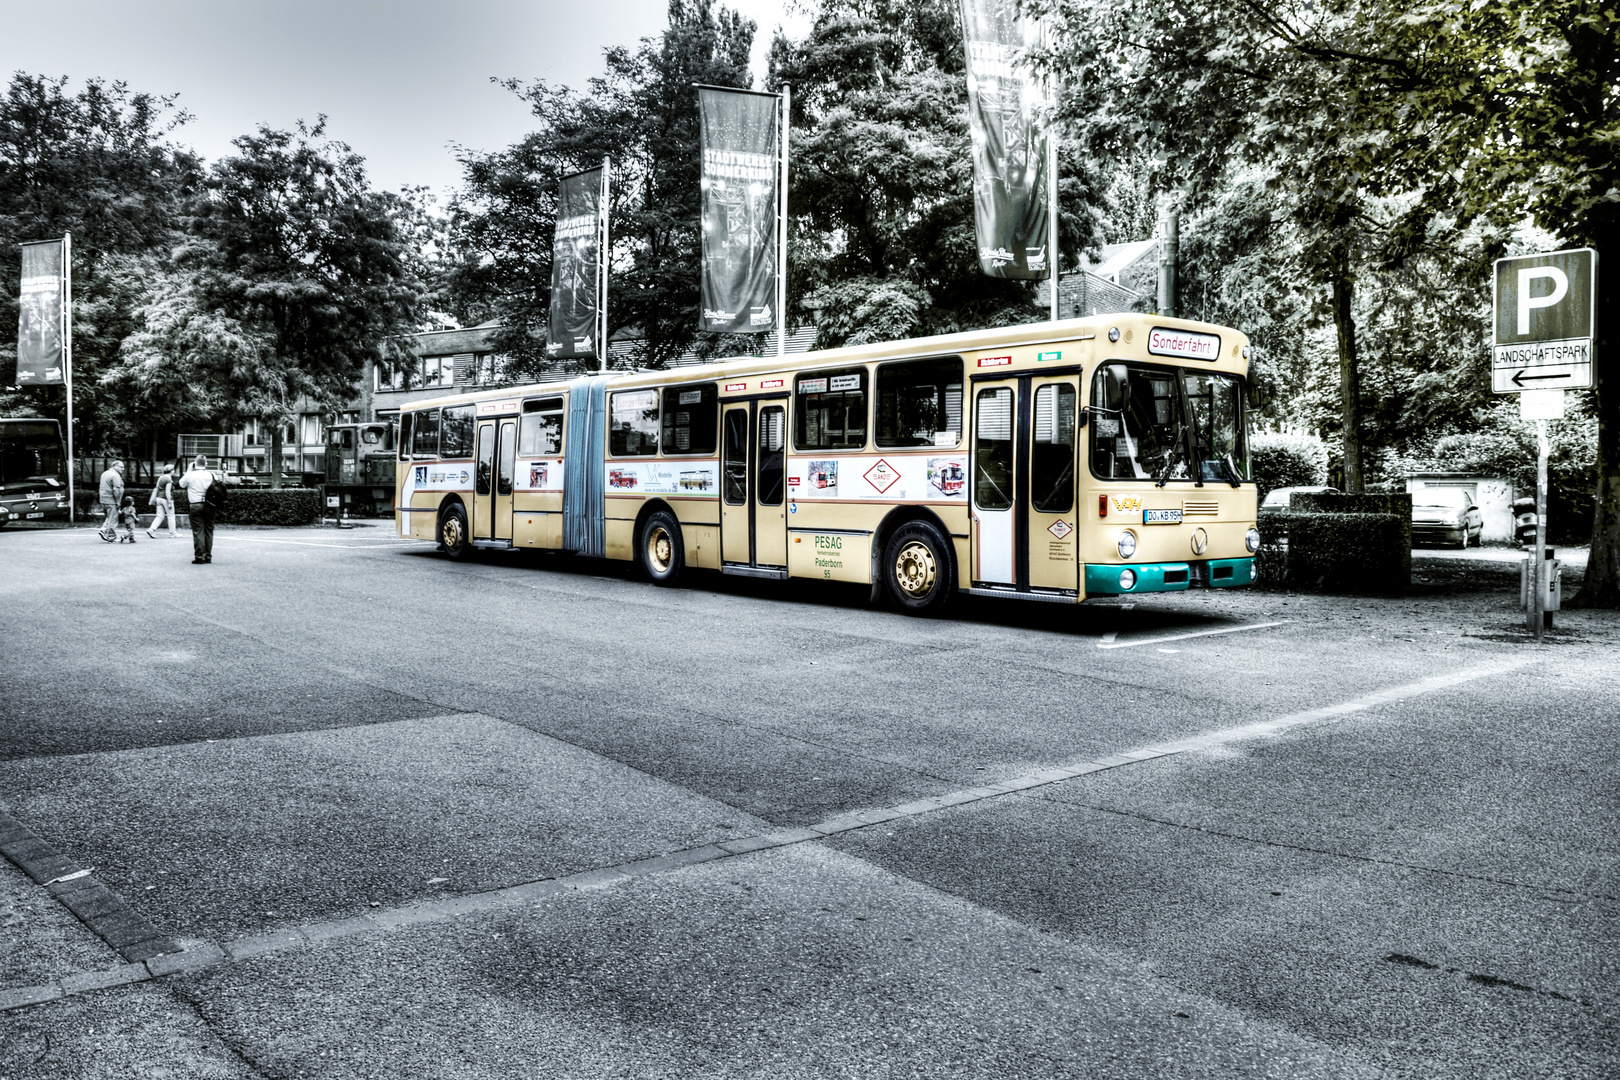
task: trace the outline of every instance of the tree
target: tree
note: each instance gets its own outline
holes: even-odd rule
[[[1422,187],[1428,205],[1455,204],[1467,214],[1514,218],[1523,213],[1567,244],[1593,246],[1600,265],[1598,314],[1600,333],[1620,320],[1620,162],[1613,150],[1620,133],[1620,12],[1603,0],[1474,0],[1469,4],[1437,3],[1381,11],[1375,31],[1386,44],[1375,63],[1363,60],[1354,64],[1366,126],[1407,130],[1419,135],[1391,147],[1391,158],[1413,187]],[[1620,608],[1620,339],[1600,338],[1596,348],[1597,496],[1587,577],[1574,605]]]
[[[822,0],[809,33],[800,42],[778,37],[772,44],[769,86],[792,85],[794,107],[790,207],[795,231],[790,274],[790,304],[798,311],[809,305],[819,311],[820,340],[826,344],[882,340],[1042,319],[1031,282],[986,278],[979,269],[974,219],[963,38],[959,5],[953,0]],[[1071,255],[1101,241],[1093,206],[1098,184],[1080,158],[1065,154],[1059,201],[1067,211],[1060,225],[1060,247]]]
[[[1369,263],[1396,264],[1423,241],[1427,221],[1421,214],[1393,225],[1369,214],[1368,197],[1378,193],[1379,175],[1421,133],[1367,127],[1357,106],[1357,80],[1366,54],[1377,54],[1380,0],[1268,3],[1251,0],[1194,0],[1170,6],[1135,0],[1073,4],[1046,0],[1035,5],[1058,23],[1057,43],[1043,59],[1069,89],[1064,104],[1089,150],[1100,156],[1128,150],[1151,158],[1157,188],[1184,191],[1194,201],[1210,195],[1237,170],[1260,170],[1277,205],[1274,215],[1292,225],[1296,259],[1319,289],[1335,330],[1344,484],[1352,492],[1363,488],[1360,350],[1355,316],[1358,281]]]
[[[410,333],[425,290],[412,239],[421,225],[421,207],[409,196],[371,190],[360,158],[344,144],[326,139],[324,116],[314,125],[283,132],[264,126],[233,141],[240,154],[215,163],[196,208],[193,233],[180,261],[194,272],[198,311],[179,313],[180,341],[192,340],[193,315],[209,318],[231,346],[190,352],[204,381],[217,389],[233,414],[263,420],[271,425],[272,486],[280,487],[283,428],[305,398],[328,410],[349,399],[366,360],[385,362],[400,355],[402,336]]]
[[[467,317],[499,319],[503,327],[496,343],[511,357],[513,371],[531,376],[556,366],[544,353],[550,294],[551,254],[558,180],[566,174],[598,166],[605,155],[612,158],[610,329],[634,327],[646,343],[640,361],[661,367],[697,343],[714,346],[713,335],[699,335],[699,133],[695,83],[749,88],[748,60],[755,24],[706,0],[670,0],[668,27],[660,37],[644,39],[637,49],[607,49],[605,75],[591,80],[588,92],[511,80],[504,85],[528,101],[540,128],[513,147],[489,154],[463,153],[466,186],[450,204],[455,262],[450,284],[453,311]]]
[[[18,73],[0,100],[0,247],[11,254],[19,243],[73,234],[75,447],[138,446],[182,415],[156,399],[125,396],[126,383],[118,377],[121,341],[140,323],[139,308],[161,264],[157,255],[180,242],[187,206],[201,176],[197,158],[167,140],[188,119],[171,98],[131,92],[125,83],[90,80],[76,93],[68,93],[67,80]],[[64,397],[52,388],[25,388],[0,394],[0,410],[63,417]],[[17,273],[4,274],[9,325],[16,325]],[[0,366],[15,372],[15,338],[0,339]]]

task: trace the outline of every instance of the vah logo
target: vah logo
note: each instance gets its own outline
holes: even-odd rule
[[[1133,513],[1141,509],[1142,503],[1141,497],[1127,496],[1115,496],[1111,499],[1116,511],[1126,513]]]

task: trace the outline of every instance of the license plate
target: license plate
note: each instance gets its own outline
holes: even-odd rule
[[[1143,525],[1158,524],[1178,524],[1182,522],[1182,509],[1144,509],[1143,514]]]
[[[44,517],[44,512],[35,512],[26,514],[25,519],[40,519]]]

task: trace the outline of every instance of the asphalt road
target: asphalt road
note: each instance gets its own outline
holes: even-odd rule
[[[652,589],[611,564],[520,555],[461,564],[376,529],[219,531],[213,565],[191,566],[186,538],[106,546],[81,529],[0,533],[0,841],[34,844],[0,871],[0,1080],[29,1077],[1610,1077],[1620,1074],[1620,661],[1620,616],[1567,611],[1543,645],[1524,635],[1510,563],[1420,557],[1407,596],[1345,599],[1235,590],[1063,607],[966,600],[942,620],[914,621],[866,604],[865,590],[701,576],[679,590]],[[115,906],[171,943],[150,959],[103,939]]]

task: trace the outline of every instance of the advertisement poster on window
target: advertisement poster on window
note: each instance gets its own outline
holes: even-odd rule
[[[774,329],[777,321],[772,306],[775,290],[778,122],[778,97],[759,93],[700,89],[702,230],[702,258],[700,329],[709,332],[760,333]]]
[[[554,358],[595,358],[598,313],[598,258],[599,254],[602,170],[598,168],[561,179],[554,236],[551,301],[546,354]]]
[[[1024,52],[1041,47],[1044,39],[1039,22],[1018,17],[1018,0],[963,0],[970,133],[973,159],[975,218],[981,268],[987,276],[1010,279],[1041,279],[1048,276],[1047,237],[1049,179],[1047,175],[1048,118],[1053,104],[1047,86],[1019,59]]]
[[[22,264],[19,316],[16,385],[61,385],[65,382],[62,328],[63,276],[63,245],[61,240],[25,244],[21,246]]]

